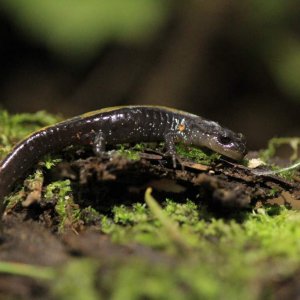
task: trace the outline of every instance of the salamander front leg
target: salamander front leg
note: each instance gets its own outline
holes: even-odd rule
[[[175,142],[179,140],[179,135],[173,132],[170,132],[165,135],[165,145],[167,152],[166,150],[166,155],[171,156],[173,164],[173,168],[176,168],[176,160],[180,161],[178,158],[176,151]]]
[[[103,157],[104,153],[105,153],[106,141],[105,134],[101,131],[99,131],[95,136],[93,143],[93,151],[95,155],[99,157]]]

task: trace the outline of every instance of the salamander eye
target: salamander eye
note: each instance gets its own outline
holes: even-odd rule
[[[230,144],[232,141],[232,139],[230,137],[226,136],[220,136],[219,135],[218,140],[221,144],[226,145]]]

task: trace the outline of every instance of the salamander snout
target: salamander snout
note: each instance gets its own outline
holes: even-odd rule
[[[224,129],[217,135],[215,139],[213,139],[212,145],[212,149],[226,156],[235,160],[241,160],[245,155],[247,153],[246,140],[243,134],[241,133],[235,133],[228,129]]]

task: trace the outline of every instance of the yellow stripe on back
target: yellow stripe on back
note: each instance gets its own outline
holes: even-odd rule
[[[180,110],[177,109],[164,106],[150,105],[127,105],[122,106],[117,106],[104,108],[97,110],[85,113],[80,116],[80,117],[85,118],[87,118],[98,114],[115,111],[122,109],[129,108],[129,109],[140,108],[156,108],[164,110],[168,112],[178,113],[179,114],[184,115],[188,117],[197,117],[196,115]]]

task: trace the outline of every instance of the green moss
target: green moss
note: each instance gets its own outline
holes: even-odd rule
[[[114,222],[119,224],[128,225],[136,224],[138,223],[147,221],[149,218],[149,213],[144,204],[136,203],[137,204],[133,204],[132,208],[127,207],[123,205],[117,206],[116,205],[113,209],[114,218]]]
[[[41,186],[44,180],[44,178],[43,173],[41,169],[37,169],[34,174],[27,176],[29,177],[25,180],[24,184],[30,192],[31,191],[35,189],[37,182]]]
[[[97,268],[99,264],[92,260],[84,259],[78,259],[69,262],[57,271],[56,278],[53,282],[52,293],[55,299],[72,300],[92,300],[103,299],[97,293],[95,284],[95,280]]]
[[[279,176],[289,181],[292,181],[296,174],[297,170],[295,169],[293,170],[283,171],[278,173]],[[280,168],[277,168],[277,170],[280,170]]]
[[[210,165],[221,157],[221,155],[215,152],[198,148],[192,146],[188,146],[183,144],[179,144],[176,146],[176,150],[177,154],[188,159],[204,165]]]
[[[140,243],[143,243],[150,246],[156,246],[160,247],[164,242],[164,238],[162,239],[160,238],[156,239],[157,235],[160,235],[159,231],[160,229],[159,222],[153,218],[147,207],[142,204],[138,203],[131,206],[132,207],[127,207],[123,205],[115,206],[112,211],[113,215],[113,219],[106,217],[108,216],[103,216],[101,220],[101,229],[103,233],[109,234],[114,241],[120,243],[126,244],[129,240],[133,240]]]
[[[5,198],[5,201],[7,209],[11,209],[17,205],[17,204],[22,202],[24,199],[25,192],[25,188],[23,187],[21,187],[18,191],[18,192],[10,194],[10,195]]]
[[[180,156],[201,164],[210,165],[221,157],[221,155],[215,152],[211,151],[207,149],[202,149],[180,143],[176,145],[176,153]],[[118,145],[119,149],[117,151],[119,154],[131,160],[139,160],[140,158],[139,153],[144,151],[147,147],[146,143],[140,143],[135,145],[129,149],[122,145]],[[160,143],[158,146],[161,152],[164,152],[164,143]],[[152,145],[151,142],[148,147]],[[153,147],[155,147],[154,143]]]
[[[112,294],[111,299],[203,299],[240,299],[241,296],[244,299],[256,299],[250,296],[255,294],[253,292],[248,295],[241,285],[242,281],[237,278],[237,281],[230,280],[221,282],[215,277],[217,270],[212,271],[207,264],[198,264],[188,259],[183,263],[182,261],[176,263],[176,267],[160,263],[153,263],[140,260],[131,260],[127,264],[120,267],[114,274],[114,287],[110,284],[109,286]],[[225,279],[225,275],[219,276]]]
[[[272,188],[268,193],[267,197],[268,196],[269,197],[273,197],[277,196],[280,191],[276,188]]]
[[[18,189],[16,189],[17,191],[6,197],[5,201],[7,205],[7,208],[11,208],[16,206],[19,202],[20,203],[25,200],[25,197],[26,193],[30,192],[36,189],[37,188],[41,188],[43,183],[44,179],[43,173],[41,169],[37,169],[34,173],[28,176],[24,182],[24,185]]]
[[[27,276],[25,277],[35,278],[39,280],[47,280],[54,279],[56,274],[54,269],[50,267],[43,267],[21,263],[15,262],[10,262],[0,261],[0,272],[12,275]]]
[[[101,220],[101,216],[100,213],[93,208],[89,206],[89,207],[84,208],[80,210],[80,214],[79,219],[83,221],[85,225],[89,225],[96,224]]]
[[[39,164],[49,170],[53,168],[55,166],[62,161],[62,158],[58,157],[54,157],[54,155],[48,154],[43,157],[43,161],[39,162],[41,163]]]
[[[52,201],[54,197],[59,199],[59,198],[63,199],[64,197],[68,197],[68,196],[71,192],[70,180],[63,180],[65,181],[60,181],[54,182],[48,185],[45,192],[44,197],[47,202],[47,200]]]
[[[59,224],[58,228],[61,233],[65,228],[71,226],[79,220],[80,216],[80,210],[78,206],[74,203],[70,184],[70,180],[65,180],[63,181],[59,181],[49,184],[46,188],[44,196],[44,201],[53,202],[54,199],[56,201],[55,210],[58,215],[59,219]]]
[[[123,156],[129,160],[138,160],[140,159],[139,152],[143,151],[142,150],[142,147],[139,147],[128,149],[123,145],[119,145],[119,149],[116,151],[122,156]]]
[[[135,205],[138,209],[131,207],[114,208],[115,221],[111,220],[105,225],[111,228],[110,236],[118,230],[120,239],[115,241],[124,242],[123,230],[127,227],[126,244],[138,243],[149,246],[149,239],[156,240],[167,233],[163,229],[166,219],[173,224],[177,224],[177,229],[185,238],[192,235],[198,242],[180,252],[174,252],[167,260],[163,253],[172,244],[177,249],[176,239],[166,237],[167,243],[151,243],[152,247],[161,251],[163,255],[155,258],[136,256],[120,257],[116,256],[110,261],[105,258],[100,264],[106,270],[98,273],[95,268],[99,268],[99,262],[95,261],[88,262],[79,260],[63,269],[63,280],[59,279],[60,283],[55,283],[55,290],[57,294],[57,284],[60,286],[59,295],[64,295],[60,299],[69,299],[67,293],[73,284],[75,292],[80,285],[82,290],[86,289],[87,296],[91,292],[93,297],[115,299],[254,299],[262,298],[271,300],[274,294],[271,284],[266,287],[266,283],[280,280],[292,275],[297,269],[300,263],[299,253],[300,249],[300,213],[277,206],[266,207],[248,213],[243,223],[239,223],[233,220],[212,219],[208,222],[197,218],[199,207],[190,201],[184,204],[177,204],[168,199],[162,210],[164,215],[163,220],[156,211],[141,205]],[[148,239],[135,239],[146,229]],[[138,220],[129,214],[140,209]],[[85,282],[75,283],[83,277]],[[177,221],[180,211],[183,216]],[[148,223],[149,227],[138,225]],[[192,221],[187,217],[192,214]],[[159,221],[155,222],[156,217]]]
[[[180,204],[175,202],[170,199],[166,199],[166,201],[164,209],[169,217],[170,217],[175,221],[181,224],[185,224],[190,225],[196,224],[199,220],[199,213],[197,205],[193,202],[189,200],[187,200],[185,204]]]
[[[180,204],[169,199],[160,207],[153,208],[140,203],[127,207],[123,205],[113,208],[113,218],[101,217],[102,229],[114,242],[129,245],[141,244],[157,250],[150,255],[140,255],[120,256],[116,254],[110,259],[75,260],[55,269],[56,276],[51,277],[53,293],[61,299],[69,299],[72,294],[75,300],[77,295],[87,295],[88,299],[213,299],[272,299],[274,293],[271,282],[283,280],[297,272],[300,264],[300,212],[277,206],[269,206],[244,213],[242,223],[232,219],[228,220],[202,217],[203,210],[201,205],[188,200],[184,203]],[[178,241],[178,234],[187,246],[183,247]],[[54,189],[62,196],[69,193],[57,191],[57,184]],[[62,190],[69,191],[67,182]]]
[[[110,235],[115,242],[129,244],[137,242],[175,255],[181,253],[175,265],[164,262],[157,264],[136,259],[131,259],[113,271],[114,287],[110,286],[113,296],[116,300],[120,295],[132,299],[146,298],[153,299],[188,299],[203,298],[207,299],[234,298],[257,299],[258,295],[264,295],[272,292],[263,288],[264,284],[278,278],[284,278],[292,274],[300,263],[299,253],[300,249],[300,212],[289,210],[283,207],[275,206],[261,208],[255,211],[244,214],[244,221],[240,223],[234,220],[212,219],[208,221],[201,218],[201,207],[190,201],[180,205],[168,199],[163,208],[164,217],[158,217],[160,213],[152,213],[144,205],[139,213],[133,214],[134,208],[122,206],[114,209],[114,218],[102,220],[106,227],[105,232]],[[188,246],[184,248],[178,245],[178,238],[171,235],[173,225]],[[181,247],[180,252],[174,251],[177,247]]]

